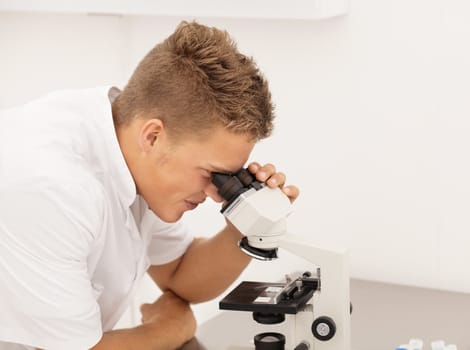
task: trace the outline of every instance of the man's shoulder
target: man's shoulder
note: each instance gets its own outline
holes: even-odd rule
[[[27,110],[44,108],[49,110],[51,107],[60,108],[67,108],[69,104],[79,103],[83,100],[95,100],[97,103],[101,101],[105,103],[109,100],[109,94],[113,91],[118,91],[120,90],[110,85],[105,85],[89,88],[63,89],[52,90],[38,96],[36,96],[29,100],[21,104],[11,106],[6,108],[0,109],[0,115],[7,115],[13,113],[18,113]]]
[[[65,257],[75,257],[84,258],[95,240],[99,237],[104,215],[104,206],[101,192],[98,185],[95,181],[77,181],[63,178],[42,176],[37,178],[32,177],[19,179],[0,186],[0,236],[12,236],[33,251],[39,251],[44,248],[44,254],[56,253]],[[47,247],[43,246],[47,241]]]
[[[62,217],[69,222],[80,222],[86,226],[91,230],[95,227],[100,225],[105,209],[105,193],[102,185],[97,179],[76,167],[73,174],[47,174],[43,173],[29,176],[23,176],[12,179],[0,186],[1,199],[0,200],[3,204],[12,206],[12,203],[21,202],[21,206],[17,206],[17,211],[23,213],[25,217],[39,211],[43,211],[45,215],[41,218],[45,222],[52,218]]]

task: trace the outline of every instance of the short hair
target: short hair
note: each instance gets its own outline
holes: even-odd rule
[[[244,55],[239,52],[234,41],[226,31],[192,22],[183,21],[177,27],[173,34],[152,49],[137,66],[128,83],[113,104],[113,116],[117,127],[128,124],[137,117],[151,118],[156,117],[161,118],[168,131],[177,137],[190,133],[197,136],[209,132],[216,126],[220,125],[235,133],[245,133],[253,140],[257,141],[270,136],[273,126],[274,110],[267,81],[252,58]]]

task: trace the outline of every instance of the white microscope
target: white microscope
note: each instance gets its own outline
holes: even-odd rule
[[[288,340],[282,333],[268,332],[257,334],[254,338],[255,350],[284,350],[287,342],[287,350],[350,350],[350,319],[351,309],[349,289],[349,279],[347,254],[345,250],[321,248],[298,236],[290,235],[286,233],[286,219],[293,209],[287,196],[278,188],[272,189],[257,181],[248,170],[242,169],[234,174],[213,173],[212,181],[218,189],[219,195],[227,201],[220,212],[245,236],[238,244],[244,252],[257,259],[270,260],[277,258],[278,247],[284,249],[316,265],[315,271],[308,271],[283,283],[243,282],[225,297],[219,304],[220,309],[227,310],[249,311],[253,313],[254,320],[262,324],[276,324],[284,321],[287,313],[293,327]]]

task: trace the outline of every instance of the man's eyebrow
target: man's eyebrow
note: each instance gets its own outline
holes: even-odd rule
[[[231,175],[237,172],[241,168],[233,169],[222,168],[215,166],[211,166],[211,172],[214,172],[224,174]]]

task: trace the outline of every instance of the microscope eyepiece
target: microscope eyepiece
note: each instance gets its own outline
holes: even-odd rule
[[[245,187],[251,186],[253,182],[256,181],[256,180],[253,174],[250,173],[247,169],[243,168],[241,169],[235,173],[235,175]]]
[[[232,176],[232,174],[222,173],[216,172],[212,172],[212,178],[211,180],[214,185],[219,189],[228,181],[229,181]]]
[[[241,194],[251,188],[258,190],[262,187],[261,183],[256,180],[253,174],[251,174],[247,169],[243,168],[232,174],[227,173],[212,172],[212,182],[218,190],[218,194],[224,199],[229,202],[233,200]]]
[[[233,199],[240,194],[245,191],[244,186],[236,176],[230,174],[216,173],[212,173],[212,183],[216,186],[218,190],[218,194],[225,200],[230,202]]]

